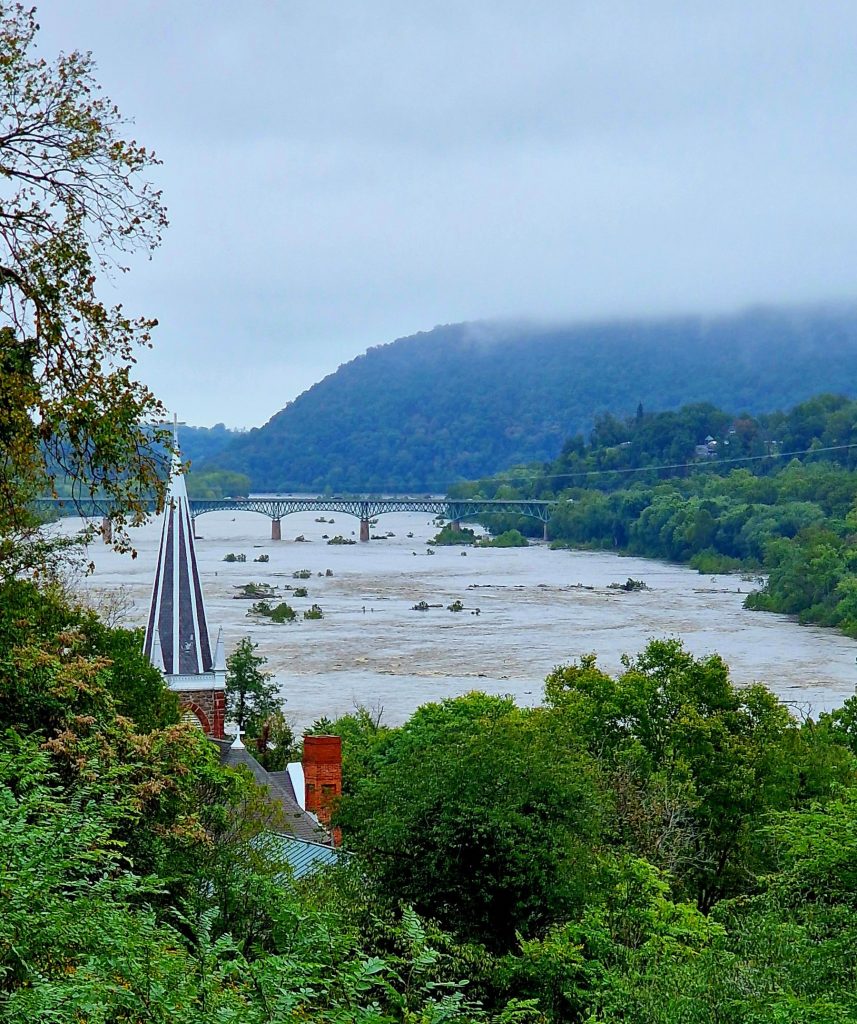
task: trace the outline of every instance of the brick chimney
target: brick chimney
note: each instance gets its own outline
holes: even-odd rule
[[[305,735],[304,739],[303,756],[302,762],[305,782],[305,806],[307,811],[314,814],[325,827],[330,827],[331,813],[342,794],[342,770],[341,737],[330,735]],[[339,845],[339,829],[333,829],[334,845]]]

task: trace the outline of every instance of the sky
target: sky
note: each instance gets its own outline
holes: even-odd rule
[[[134,122],[133,135],[162,158],[155,179],[164,192],[171,224],[152,262],[139,261],[103,294],[134,312],[159,318],[154,350],[141,355],[138,373],[183,420],[199,425],[255,426],[364,349],[449,322],[505,318],[566,321],[616,316],[729,311],[749,305],[857,299],[857,5],[851,0],[517,0],[243,0],[41,0],[39,52],[92,50],[105,91]]]

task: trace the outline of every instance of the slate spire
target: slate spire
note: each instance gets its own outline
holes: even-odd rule
[[[151,603],[145,636],[144,651],[151,662],[163,671],[166,677],[200,675],[212,672],[213,660],[202,591],[194,548],[193,531],[185,479],[181,473],[179,456],[174,454]]]

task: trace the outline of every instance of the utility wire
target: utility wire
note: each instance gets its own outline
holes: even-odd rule
[[[857,442],[853,443],[786,452],[774,452],[760,455],[711,460],[703,463],[692,462],[656,465],[640,467],[629,467],[610,469],[584,470],[573,472],[550,474],[543,473],[514,475],[496,474],[501,482],[521,480],[548,480],[616,474],[653,473],[663,470],[684,469],[688,468],[699,469],[717,468],[724,465],[784,458],[857,448]]]
[[[656,473],[663,470],[686,469],[704,470],[709,469],[716,469],[722,466],[767,460],[780,459],[857,448],[857,442],[786,452],[775,452],[759,455],[715,459],[704,462],[690,462],[610,469],[582,470],[574,472],[558,473],[507,474],[502,471],[491,474],[485,474],[466,480],[458,479],[444,484],[440,482],[432,483],[428,490],[438,492],[467,483],[489,480],[495,480],[501,483],[519,481],[542,481],[621,474]],[[379,487],[374,489],[373,493],[402,493],[401,485],[390,487]]]

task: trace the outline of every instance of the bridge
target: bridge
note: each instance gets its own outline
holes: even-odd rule
[[[460,529],[461,522],[493,514],[518,515],[543,522],[545,540],[552,512],[558,502],[541,500],[497,500],[399,497],[381,498],[346,496],[313,498],[279,496],[218,499],[190,499],[189,504],[194,524],[198,516],[217,511],[250,511],[267,516],[271,521],[271,540],[282,540],[282,518],[297,512],[336,512],[353,516],[360,520],[360,541],[370,541],[370,522],[382,515],[395,512],[421,512],[448,519],[454,530]],[[116,504],[108,499],[42,499],[33,502],[33,509],[52,518],[75,516],[86,518],[102,518],[105,535],[109,534],[110,515]],[[152,514],[156,511],[155,502],[151,501],[148,508]]]

